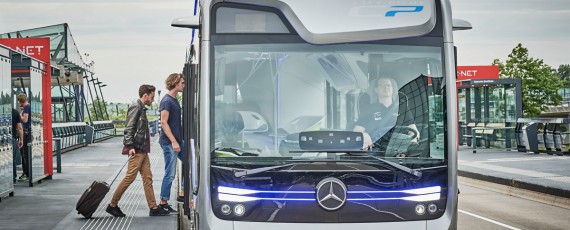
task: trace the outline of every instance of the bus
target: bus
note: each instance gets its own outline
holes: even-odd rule
[[[328,229],[456,229],[458,196],[457,179],[457,142],[458,134],[455,48],[453,42],[453,30],[471,29],[469,22],[452,19],[450,0],[313,0],[309,1],[287,0],[200,0],[198,14],[190,17],[174,19],[171,26],[197,29],[197,43],[191,47],[191,60],[185,64],[186,86],[183,102],[183,115],[185,147],[185,211],[195,229],[268,229],[277,230]]]

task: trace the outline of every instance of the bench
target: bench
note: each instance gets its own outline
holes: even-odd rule
[[[492,141],[498,141],[506,143],[507,139],[505,134],[496,130],[505,130],[510,129],[503,123],[487,123],[481,122],[476,124],[471,122],[465,126],[474,129],[474,133],[476,140],[481,140],[485,141],[485,147],[489,148]],[[472,145],[473,132],[462,135],[466,140],[468,146]]]

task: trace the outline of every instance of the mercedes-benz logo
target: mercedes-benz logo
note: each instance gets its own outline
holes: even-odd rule
[[[339,209],[345,203],[346,199],[347,188],[343,182],[338,179],[334,178],[325,178],[318,183],[316,187],[317,191],[316,192],[316,197],[318,202],[320,206],[326,210],[333,211]]]

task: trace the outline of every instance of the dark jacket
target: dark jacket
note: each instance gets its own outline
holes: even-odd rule
[[[148,131],[148,120],[146,114],[146,108],[138,98],[137,102],[132,105],[127,112],[126,125],[124,132],[124,137],[123,144],[129,148],[129,149],[144,150],[146,149],[147,140],[146,135]]]

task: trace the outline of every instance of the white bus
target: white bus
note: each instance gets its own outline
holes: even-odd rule
[[[279,230],[328,229],[455,229],[457,225],[457,112],[455,59],[452,30],[472,27],[467,21],[452,20],[450,0],[306,0],[200,0],[198,16],[173,20],[172,26],[199,29],[197,62],[187,65],[186,72],[188,85],[184,103],[184,123],[187,161],[186,176],[192,172],[186,187],[187,200],[194,196],[194,204],[189,213],[196,229],[264,229]]]

